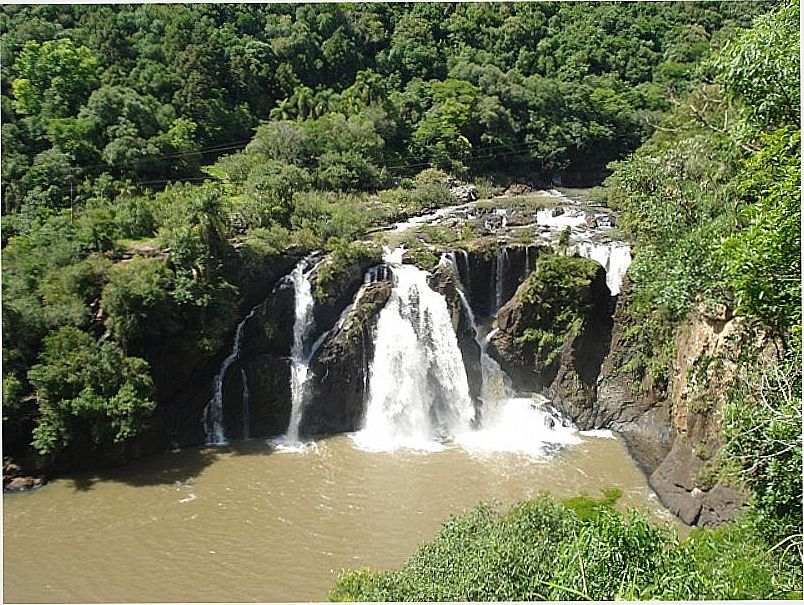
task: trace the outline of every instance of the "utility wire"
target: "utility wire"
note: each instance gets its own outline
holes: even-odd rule
[[[469,155],[465,160],[470,161],[521,154],[540,144],[537,142],[514,144],[499,144],[474,148],[476,152],[487,152]],[[201,177],[192,177],[138,180],[130,181],[134,185],[150,185],[167,184],[175,182],[200,182],[220,178],[209,175]],[[415,163],[386,164],[379,167],[395,172],[394,176],[398,176],[410,169],[431,166],[428,160]],[[146,163],[173,157],[180,157],[198,154],[201,150],[197,151],[153,157],[115,165],[119,166],[139,163]],[[250,140],[205,148],[202,151],[220,151],[242,147],[251,142]],[[408,157],[409,159],[427,157],[432,158],[436,156],[433,152],[429,154],[411,154],[401,157]],[[57,194],[70,192],[69,187],[52,192]],[[95,167],[110,166],[106,164],[100,164],[83,168],[88,169]],[[487,153],[495,149],[505,150],[492,153]]]

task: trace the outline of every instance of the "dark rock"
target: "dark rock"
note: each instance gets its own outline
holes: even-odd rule
[[[249,395],[249,435],[272,436],[284,434],[289,424],[291,409],[291,363],[288,357],[265,353],[253,357],[243,364],[248,383]],[[226,418],[229,434],[239,435],[242,427],[242,387],[233,389],[233,400],[227,401],[224,409],[229,412]],[[230,371],[231,375],[239,377],[239,371]]]
[[[632,297],[630,280],[626,274],[615,308],[610,346],[600,370],[593,413],[577,419],[580,428],[587,429],[607,427],[620,433],[638,465],[649,475],[655,470],[670,450],[674,433],[670,427],[670,415],[664,385],[654,385],[648,376],[642,375],[639,369],[624,370],[634,353],[627,342],[626,334],[633,321],[629,309]]]
[[[378,281],[362,287],[341,326],[331,332],[322,345],[310,366],[312,376],[309,383],[309,397],[301,419],[300,430],[301,435],[318,435],[353,431],[359,429],[362,422],[370,362],[373,358],[373,338],[377,317],[389,298],[392,290],[392,284],[388,281]]]
[[[366,257],[323,279],[324,269],[329,260],[325,259],[315,268],[310,278],[316,305],[313,310],[315,326],[311,333],[311,337],[315,338],[333,326],[338,320],[342,312],[352,301],[363,282],[365,274],[368,268],[382,261],[379,252],[375,255]]]
[[[696,487],[695,479],[702,462],[697,458],[691,448],[682,443],[680,439],[676,439],[670,452],[660,465],[649,477],[649,483],[663,503],[687,525],[694,525],[698,520],[702,507],[702,500],[692,495],[692,490]]]
[[[5,457],[3,461],[3,490],[6,492],[17,492],[28,491],[46,483],[46,477],[42,475],[34,475],[27,471],[24,465],[18,464],[9,457]]]
[[[687,524],[708,527],[720,525],[733,519],[742,506],[743,497],[736,489],[719,484],[708,491],[703,490],[698,484],[698,472],[703,464],[690,446],[677,437],[670,452],[649,478],[649,483],[661,501]]]
[[[565,213],[565,209],[560,206],[556,206],[551,212],[551,216],[556,217],[563,215]]]
[[[562,350],[555,377],[548,388],[548,394],[558,408],[579,426],[585,429],[598,428],[603,425],[596,416],[597,384],[603,362],[609,350],[611,341],[613,304],[606,282],[605,270],[601,267],[590,284],[589,300],[591,304],[584,318],[580,332],[565,344]]]
[[[596,217],[592,214],[586,214],[585,219],[585,221],[587,228],[591,229],[595,229],[598,227],[598,223]]]
[[[616,216],[612,214],[601,214],[596,216],[597,224],[602,227],[616,227]]]

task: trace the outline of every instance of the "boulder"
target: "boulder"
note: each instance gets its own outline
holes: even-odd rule
[[[300,434],[305,435],[319,435],[353,431],[360,428],[363,416],[370,366],[373,356],[373,339],[377,318],[391,294],[392,282],[383,280],[364,285],[359,290],[351,307],[338,325],[328,336],[310,364],[309,396],[300,422]]]
[[[523,183],[513,183],[507,187],[507,188],[504,192],[504,196],[513,196],[524,195],[532,192],[532,188],[528,185]]]
[[[478,199],[478,192],[476,186],[461,184],[450,187],[450,194],[460,203],[468,203]]]
[[[686,524],[711,527],[730,521],[740,509],[743,499],[739,492],[732,488],[722,485],[717,485],[711,490],[704,490],[698,484],[697,476],[702,463],[690,446],[677,438],[670,452],[649,478],[649,483],[663,503]]]

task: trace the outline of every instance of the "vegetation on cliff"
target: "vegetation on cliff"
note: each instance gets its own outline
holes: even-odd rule
[[[749,372],[729,385],[731,402],[723,412],[723,475],[733,472],[752,490],[754,510],[763,519],[772,543],[789,540],[801,547],[801,316],[799,7],[792,2],[757,20],[752,28],[735,36],[722,51],[702,66],[704,81],[671,113],[650,140],[631,157],[614,165],[614,174],[605,182],[609,203],[622,211],[622,224],[636,239],[636,253],[631,269],[634,323],[631,337],[642,357],[635,362],[659,379],[666,380],[673,355],[672,329],[697,305],[729,309],[746,319],[776,345],[770,360],[757,349],[743,361]],[[765,91],[771,73],[775,84]]]
[[[562,345],[580,330],[584,315],[590,305],[590,284],[599,270],[599,265],[588,259],[549,254],[539,256],[533,269],[518,291],[517,298],[522,304],[522,312],[527,316],[522,325],[527,327],[515,339],[515,343],[533,349],[538,370],[550,365],[557,359]]]

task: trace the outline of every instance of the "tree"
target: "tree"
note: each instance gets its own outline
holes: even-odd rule
[[[64,327],[46,337],[40,363],[32,367],[28,373],[28,378],[35,391],[39,409],[39,416],[34,433],[33,445],[43,454],[57,453],[85,432],[89,434],[89,441],[96,446],[122,442],[141,432],[148,417],[155,407],[152,397],[153,387],[146,362],[139,358],[126,356],[112,340],[97,344],[91,336],[73,327]]]
[[[45,118],[72,116],[85,100],[97,81],[98,59],[89,49],[83,46],[77,47],[67,38],[40,43],[33,41],[26,43],[13,65],[17,76],[12,83],[12,89],[15,100],[15,108],[18,113],[26,115],[41,115]]]

